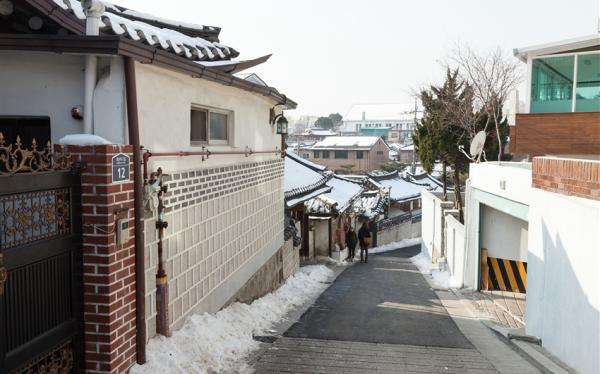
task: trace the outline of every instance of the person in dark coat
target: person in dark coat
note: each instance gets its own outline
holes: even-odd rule
[[[347,245],[348,249],[348,257],[345,259],[348,261],[353,261],[353,260],[355,256],[355,250],[358,240],[358,238],[355,229],[351,226],[346,233],[345,237],[345,241]]]
[[[367,263],[368,259],[368,248],[371,243],[371,233],[369,229],[366,220],[362,225],[358,233],[358,237],[360,246],[360,250],[361,262],[363,262],[363,250],[365,254],[364,257],[364,262]]]

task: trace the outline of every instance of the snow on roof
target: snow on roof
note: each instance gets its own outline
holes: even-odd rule
[[[305,205],[310,213],[320,213],[327,214],[332,213],[333,208],[338,212],[344,212],[351,206],[353,202],[363,191],[361,184],[351,180],[335,175],[326,184],[332,188],[332,190],[306,202]]]
[[[317,189],[317,188],[324,187],[327,180],[327,177],[298,162],[290,157],[285,157],[284,172],[284,194],[286,199],[296,198],[296,197],[310,193]]]
[[[414,182],[427,187],[431,191],[441,190],[443,187],[443,183],[431,175],[427,174],[414,175],[408,174],[409,179]],[[452,188],[447,188],[450,190]]]
[[[542,44],[514,49],[513,52],[516,57],[525,62],[530,57],[534,57],[544,55],[557,54],[580,49],[594,47],[600,47],[600,34],[592,34],[590,35],[564,40]]]
[[[344,117],[344,121],[358,121],[363,120],[363,112],[364,114],[365,120],[406,120],[414,118],[414,104],[387,103],[385,104],[357,104],[353,105]]]
[[[188,35],[176,30],[179,26],[199,30],[218,30],[218,28],[175,22],[137,12],[105,2],[102,3],[107,7],[101,16],[100,29],[102,33],[121,35],[130,39],[150,45],[195,61],[206,61],[229,60],[240,55],[237,51],[216,41],[210,41],[201,37]],[[62,8],[71,12],[77,18],[82,20],[86,19],[81,3],[76,0],[53,0],[53,2]],[[141,21],[140,19],[163,25],[172,25],[173,28],[160,27]]]
[[[325,129],[311,128],[312,129],[308,129],[304,134],[305,135],[327,136],[335,136],[336,134],[337,133],[329,129]]]
[[[369,219],[373,219],[382,213],[386,204],[385,201],[385,197],[379,192],[369,192],[354,201],[352,208],[353,212],[365,218]]]
[[[381,138],[374,136],[330,136],[332,137],[327,137],[313,146],[313,148],[319,149],[324,148],[366,148],[371,149],[377,142]]]
[[[410,144],[408,145],[403,146],[399,149],[402,151],[414,151],[414,145],[412,144]]]
[[[317,164],[310,161],[299,156],[291,150],[290,149],[286,149],[286,160],[288,157],[301,164],[315,171],[322,172],[326,171],[328,167],[321,165]]]
[[[265,87],[269,87],[268,86],[265,81],[260,78],[256,73],[238,73],[234,75],[240,78]]]

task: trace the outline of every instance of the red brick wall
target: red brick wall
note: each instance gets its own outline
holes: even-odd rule
[[[532,165],[532,187],[541,189],[552,192],[596,200],[600,200],[600,161],[572,159],[544,157],[534,157]]]
[[[128,182],[112,184],[111,163],[112,156],[122,152],[128,155],[132,161],[132,146],[103,145],[101,146],[71,146],[67,149],[73,156],[73,160],[79,160],[85,163],[85,168],[82,173],[82,188],[83,260],[85,347],[86,373],[117,373],[126,372],[135,362],[136,347],[135,342],[136,331],[135,274],[133,173]],[[129,239],[124,245],[117,245],[115,237],[115,222],[118,218],[129,220]]]

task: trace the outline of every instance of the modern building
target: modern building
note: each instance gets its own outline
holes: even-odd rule
[[[148,338],[179,328],[191,313],[216,312],[229,302],[257,297],[283,282],[285,262],[295,250],[284,239],[284,162],[282,156],[282,139],[275,124],[283,109],[296,107],[294,102],[253,75],[240,78],[233,74],[267,61],[268,56],[240,61],[237,50],[220,42],[220,27],[182,24],[99,1],[53,0],[2,1],[0,32],[0,160],[0,209],[2,272],[8,275],[7,292],[0,294],[0,372],[57,370],[125,373],[136,361],[143,364]],[[70,162],[60,166],[58,157],[47,157],[62,142]],[[32,218],[17,225],[7,204],[21,204],[21,217]],[[74,172],[58,170],[59,166],[75,168]],[[49,140],[57,146],[43,148]]]
[[[366,172],[378,169],[380,166],[389,162],[389,148],[383,139],[379,137],[367,136],[336,136],[332,137],[328,137],[312,146],[309,150],[300,150],[301,157],[307,158],[316,163],[327,166],[333,171],[347,174],[357,172]]]
[[[510,129],[510,152],[516,155],[527,155],[531,156],[551,154],[572,157],[581,155],[587,158],[600,156],[600,80],[598,75],[600,71],[600,61],[599,34],[594,35],[518,49],[514,49],[515,56],[527,64],[527,80],[524,113],[517,113],[515,123]]]
[[[412,135],[415,125],[415,120],[414,105],[402,104],[358,104],[352,106],[348,112],[344,117],[342,126],[338,130],[341,135],[377,136],[382,137],[387,141],[391,143],[397,143],[408,144],[412,143]],[[421,119],[421,113],[417,112],[417,119]]]

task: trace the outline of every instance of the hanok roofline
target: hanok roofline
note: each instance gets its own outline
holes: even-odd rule
[[[230,60],[239,52],[209,39],[218,40],[219,28],[185,24],[179,25],[175,22],[156,18],[151,21],[154,25],[137,20],[145,17],[146,22],[150,16],[109,4],[103,16],[103,25],[99,36],[85,36],[85,17],[77,0],[24,0],[21,7],[15,7],[14,14],[18,11],[26,11],[49,20],[56,26],[54,28],[71,34],[56,33],[24,34],[15,30],[8,33],[0,33],[0,50],[19,50],[62,53],[117,55],[132,58],[142,63],[152,64],[198,78],[205,79],[268,97],[288,109],[295,109],[298,104],[273,88],[234,76],[232,74],[265,62],[270,55],[251,60],[241,61]],[[212,34],[206,40],[194,35],[194,31]],[[158,26],[169,26],[170,30],[162,29]],[[156,34],[162,32],[166,34]]]

